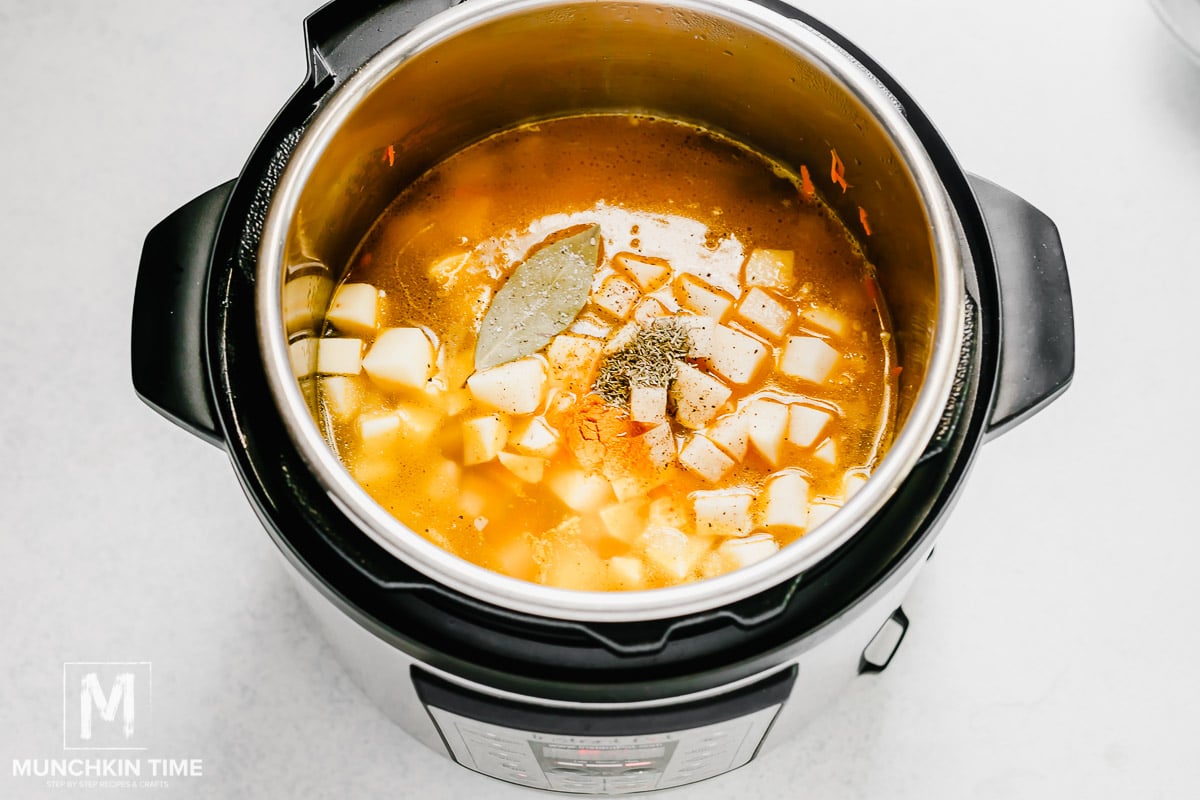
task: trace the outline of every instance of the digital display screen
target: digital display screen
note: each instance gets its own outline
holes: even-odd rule
[[[654,744],[649,745],[630,747],[598,748],[594,747],[567,747],[548,745],[542,745],[542,752],[545,759],[565,759],[577,761],[622,761],[634,759],[660,759],[667,755],[667,747],[663,744]]]

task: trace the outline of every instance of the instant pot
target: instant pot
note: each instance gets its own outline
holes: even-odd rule
[[[304,22],[310,72],[256,146],[239,177],[186,204],[148,234],[139,268],[132,331],[133,380],[140,397],[175,423],[223,448],[296,585],[348,671],[377,705],[421,742],[475,771],[516,784],[564,792],[621,794],[681,786],[746,765],[768,743],[785,738],[857,675],[885,670],[910,623],[900,603],[927,558],[980,445],[1035,413],[1067,388],[1074,362],[1072,305],[1061,244],[1053,222],[1022,198],[963,171],[926,117],[892,78],[859,49],[816,20],[775,0],[630,0],[404,0],[390,3],[335,0]],[[321,334],[324,310],[354,246],[390,201],[427,168],[470,143],[517,123],[566,114],[634,110],[694,122],[731,136],[790,166],[807,165],[828,204],[848,223],[870,219],[870,234],[859,236],[892,312],[901,373],[896,440],[865,486],[826,522],[774,556],[725,576],[664,589],[603,593],[550,588],[509,578],[462,561],[415,534],[370,499],[327,447],[314,416],[313,370],[296,344]]]

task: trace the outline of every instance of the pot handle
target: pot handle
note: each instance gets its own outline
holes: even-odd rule
[[[144,402],[173,422],[210,443],[221,445],[224,441],[217,424],[204,342],[206,296],[213,244],[235,181],[230,181],[199,196],[167,217],[150,231],[145,241],[137,275],[132,318],[131,345],[132,378],[135,390]]]
[[[1072,298],[1062,245],[1056,226],[1045,214],[1018,196],[985,179],[970,174],[969,181],[984,218],[992,246],[998,276],[1001,313],[1001,339],[998,374],[985,436],[993,439],[1043,409],[1069,387],[1074,373],[1075,345]]]
[[[407,0],[401,3],[390,0],[332,0],[310,15],[304,22],[306,41],[310,62],[310,79],[314,88],[323,91],[332,84],[341,82],[389,43],[436,14],[460,3],[464,0]]]

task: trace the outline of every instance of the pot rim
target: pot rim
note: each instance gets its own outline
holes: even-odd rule
[[[507,576],[457,557],[411,530],[373,499],[346,470],[313,419],[290,366],[280,290],[289,230],[305,183],[344,120],[403,61],[455,35],[508,16],[565,4],[560,0],[472,0],[437,14],[383,48],[328,97],[304,132],[281,177],[267,211],[258,256],[256,282],[257,331],[269,386],[288,432],[308,466],[338,509],[379,546],[431,579],[474,598],[502,607],[538,616],[585,622],[628,622],[670,618],[702,612],[748,598],[802,574],[843,545],[892,497],[921,457],[939,425],[952,390],[963,334],[963,254],[951,201],[926,150],[894,98],[871,73],[817,30],[749,0],[670,0],[654,3],[706,14],[738,24],[799,53],[833,77],[874,116],[900,152],[926,207],[934,247],[938,298],[935,337],[925,377],[906,422],[866,484],[829,520],[767,559],[717,577],[669,587],[635,591],[585,591],[550,587]]]

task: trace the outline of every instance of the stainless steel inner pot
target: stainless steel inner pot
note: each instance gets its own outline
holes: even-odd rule
[[[963,323],[963,255],[953,208],[930,160],[892,96],[855,61],[813,29],[750,2],[714,0],[606,3],[583,0],[470,0],[427,21],[387,46],[327,97],[310,122],[277,186],[265,223],[256,275],[258,332],[269,381],[281,415],[309,467],[347,517],[382,547],[434,580],[489,603],[545,617],[605,622],[668,618],[706,610],[750,596],[804,572],[848,540],[897,490],[931,440],[948,399],[961,346]],[[446,156],[482,138],[518,123],[587,111],[637,111],[689,121],[720,131],[791,166],[809,165],[819,190],[844,219],[857,222],[860,207],[869,214],[873,234],[862,243],[875,266],[895,324],[902,377],[896,438],[866,486],[826,523],[764,561],[714,579],[638,592],[587,592],[545,587],[502,575],[457,558],[409,529],[373,500],[346,471],[323,437],[312,412],[311,364],[291,342],[319,335],[326,305],[352,250],[377,217],[407,184]],[[834,185],[829,173],[834,148],[846,166],[847,191]],[[395,142],[393,166],[381,154]]]

